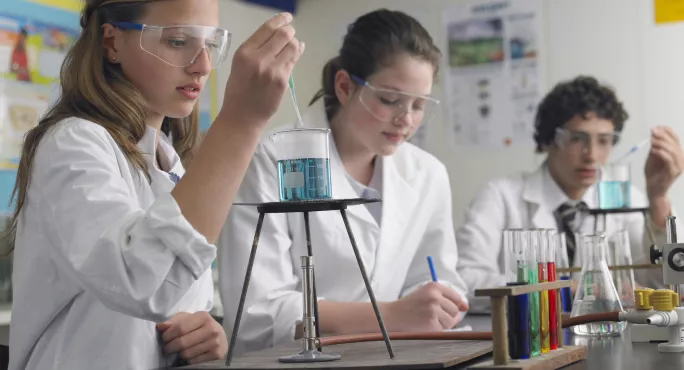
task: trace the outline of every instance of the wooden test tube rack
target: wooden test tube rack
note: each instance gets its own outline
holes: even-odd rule
[[[663,268],[662,264],[634,264],[630,265],[609,265],[608,268],[610,271],[621,270],[629,270],[652,269],[661,269]],[[556,271],[557,274],[563,273],[567,273],[580,272],[582,268],[578,267],[571,267],[569,268],[557,268]]]
[[[529,359],[519,360],[513,360],[509,359],[508,342],[508,333],[506,307],[507,297],[520,295],[548,290],[556,290],[572,286],[572,281],[563,280],[559,281],[485,289],[475,290],[475,297],[490,297],[492,321],[493,355],[493,360],[471,367],[478,370],[486,369],[555,370],[586,358],[587,348],[583,346],[563,346],[563,336],[561,316],[561,310],[557,310],[556,318],[548,318],[557,320],[558,349]],[[557,307],[561,307],[560,303],[561,299],[560,292],[556,293]]]

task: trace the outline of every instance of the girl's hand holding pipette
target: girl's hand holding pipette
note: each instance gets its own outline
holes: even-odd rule
[[[670,127],[657,127],[652,129],[651,140],[651,149],[645,165],[645,172],[647,183],[647,191],[649,198],[656,198],[665,197],[670,187],[681,173],[684,168],[684,154],[677,134]]]
[[[674,182],[680,175],[684,169],[684,154],[677,134],[669,127],[653,127],[651,134],[651,149],[645,165],[645,172],[647,192],[651,210],[651,217],[656,226],[665,227],[665,217],[671,214],[670,203],[667,193],[669,189]]]
[[[231,74],[226,85],[223,106],[195,153],[191,164],[183,177],[173,189],[172,194],[187,221],[212,244],[216,241],[258,143],[269,120],[277,109],[287,88],[287,82],[294,65],[301,55],[304,48],[294,36],[294,30],[291,25],[292,15],[285,13],[271,18],[238,48],[233,59]],[[206,73],[188,75],[198,81],[206,78]],[[197,188],[202,188],[202,193],[209,196],[197,198]]]
[[[295,36],[295,29],[291,26],[292,16],[288,13],[282,13],[270,19],[237,49],[233,60],[231,73],[226,86],[223,107],[220,114],[230,115],[233,120],[237,119],[250,124],[257,123],[264,126],[276,111],[288,86],[288,79],[295,64],[303,52],[305,46]]]

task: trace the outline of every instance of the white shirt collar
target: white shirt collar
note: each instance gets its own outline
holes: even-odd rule
[[[138,147],[150,161],[154,162],[155,158],[155,152],[159,152],[161,162],[165,172],[172,172],[182,177],[184,173],[180,158],[174,148],[171,138],[161,131],[159,134],[159,142],[157,148],[155,148],[155,140],[157,133],[157,129],[146,125],[146,130],[143,138],[138,143]]]
[[[571,200],[558,184],[552,176],[548,168],[548,164],[546,162],[542,165],[541,172],[542,170],[543,197],[544,203],[548,205],[550,209],[555,210],[563,204],[565,203],[574,204],[579,203],[579,201]],[[594,208],[596,204],[595,195],[595,186],[593,185],[587,189],[580,200],[586,204],[589,208]]]

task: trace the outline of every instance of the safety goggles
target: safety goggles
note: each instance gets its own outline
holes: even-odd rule
[[[354,83],[363,87],[359,96],[360,102],[374,117],[383,122],[392,123],[407,114],[411,114],[411,125],[415,127],[429,120],[436,110],[439,101],[431,97],[412,94],[395,90],[389,89],[376,88],[364,80],[352,74],[350,77]]]
[[[113,22],[112,25],[123,30],[133,30],[140,31],[140,46],[143,50],[170,65],[177,67],[186,67],[195,63],[199,56],[205,51],[211,63],[212,69],[216,69],[225,61],[230,44],[231,36],[228,31],[214,27],[208,26],[183,25],[175,26],[156,26],[126,22]]]
[[[589,149],[592,144],[592,140],[596,142],[596,148],[601,151],[610,151],[617,142],[619,138],[619,133],[601,133],[593,135],[583,131],[579,131],[557,128],[555,140],[557,146],[562,149],[572,151],[581,151],[583,152]]]

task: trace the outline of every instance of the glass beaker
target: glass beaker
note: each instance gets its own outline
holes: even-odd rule
[[[608,239],[608,264],[616,266],[623,266],[632,265],[632,259],[628,232],[624,229],[617,232]],[[622,304],[624,309],[634,308],[635,304],[634,300],[635,278],[633,269],[623,269],[619,270],[612,270],[611,272],[614,284],[619,295]]]
[[[597,193],[599,208],[604,209],[630,208],[630,167],[626,164],[607,164],[597,170]]]
[[[573,303],[571,317],[595,313],[614,311],[622,311],[622,306],[606,261],[606,239],[604,234],[584,236],[579,248],[582,255],[582,268],[579,282]],[[600,322],[574,326],[572,328],[573,332],[578,335],[601,336],[619,335],[624,329],[624,322]]]
[[[276,132],[270,138],[275,143],[278,172],[279,191],[280,201],[295,201],[325,199],[332,199],[331,177],[329,159],[329,139],[330,129],[316,128],[297,128]]]

